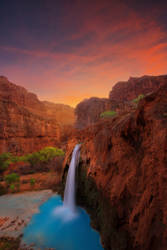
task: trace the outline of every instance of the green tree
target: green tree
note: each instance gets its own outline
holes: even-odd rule
[[[9,187],[12,192],[15,192],[15,184],[11,184],[10,187]]]
[[[50,160],[51,160],[57,156],[63,156],[64,154],[63,150],[53,147],[46,147],[40,151],[39,152],[39,153],[41,157],[42,161],[47,162]]]
[[[39,152],[35,152],[26,156],[25,157],[25,161],[29,162],[32,166],[33,166],[42,160],[40,156]]]
[[[22,162],[28,162],[33,166],[38,163],[43,162],[47,162],[53,159],[54,157],[59,156],[64,156],[64,151],[61,149],[54,147],[45,147],[45,148],[37,152],[33,152],[33,153],[21,156],[15,156],[10,153],[4,153],[0,155],[0,172],[2,172],[6,170],[11,163]]]
[[[35,185],[36,180],[33,178],[31,178],[30,181],[30,185],[33,186]]]
[[[113,117],[117,115],[117,112],[113,110],[107,110],[109,111],[102,112],[100,115],[101,118],[104,118]]]
[[[43,162],[47,162],[51,160],[57,156],[62,156],[64,155],[64,151],[60,149],[53,147],[45,147],[45,148],[39,151],[40,152],[35,152],[31,154],[29,154],[25,156],[24,157],[24,161],[27,161],[28,162],[33,166],[38,163]]]
[[[144,94],[140,94],[139,96],[138,94],[138,97],[134,99],[133,100],[134,103],[138,104],[140,100],[144,98],[145,97]]]
[[[7,169],[11,162],[12,156],[12,154],[8,152],[6,153],[2,153],[0,156],[0,171],[1,173]]]
[[[5,181],[8,185],[15,183],[18,183],[20,180],[20,176],[18,174],[14,173],[10,174],[9,174],[4,177]]]

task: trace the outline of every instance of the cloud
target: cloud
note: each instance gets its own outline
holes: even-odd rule
[[[40,34],[39,39],[31,33],[28,29],[23,32],[22,41],[24,46],[19,46],[11,41],[6,44],[0,42],[0,52],[2,56],[0,60],[1,70],[11,79],[38,93],[41,98],[45,98],[59,102],[60,101],[74,105],[83,98],[94,96],[107,96],[114,83],[120,80],[125,80],[130,76],[138,76],[146,74],[165,74],[167,66],[167,37],[166,28],[160,17],[161,11],[156,9],[156,6],[146,13],[143,9],[144,4],[139,6],[143,12],[138,11],[137,7],[128,3],[126,4],[121,1],[96,1],[96,5],[91,1],[81,1],[77,0],[64,3],[62,15],[54,20],[54,9],[49,6],[46,10],[47,22],[42,33],[41,27],[38,33],[38,24],[35,26],[37,34]],[[18,37],[22,35],[18,29],[16,33]],[[41,39],[41,34],[43,34],[44,39]],[[12,61],[8,59],[12,56]],[[147,5],[147,11],[150,5]],[[28,44],[26,42],[28,36]]]

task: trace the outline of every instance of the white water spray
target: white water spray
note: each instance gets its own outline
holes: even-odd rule
[[[75,172],[76,168],[79,163],[80,153],[80,144],[77,144],[74,149],[73,152],[72,157],[69,168],[66,183],[64,197],[64,206],[69,208],[72,212],[75,212],[76,208],[75,199]]]

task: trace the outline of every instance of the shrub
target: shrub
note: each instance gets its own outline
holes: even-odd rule
[[[33,186],[35,185],[36,180],[33,178],[31,178],[30,181],[30,185]]]
[[[103,118],[113,117],[113,116],[117,115],[117,112],[113,110],[110,110],[106,111],[100,114],[100,117]]]
[[[46,162],[49,162],[47,161],[51,160],[57,156],[63,156],[64,154],[63,150],[57,148],[51,147],[47,147],[43,149],[44,150],[39,151],[40,156],[41,154],[41,159]]]
[[[2,153],[0,156],[0,172],[2,172],[6,170],[12,161],[11,162],[12,157],[13,157],[11,153],[7,152],[9,153]]]
[[[2,153],[0,156],[0,171],[1,173],[5,171],[11,163],[14,163],[19,162],[21,157],[12,155],[10,152],[4,152],[6,153]]]
[[[33,166],[42,160],[40,156],[39,152],[35,152],[31,154],[25,156],[25,161],[29,162],[32,166]]]
[[[145,97],[144,94],[140,94],[137,98],[133,99],[133,102],[137,104],[139,103],[139,101]]]
[[[2,153],[0,156],[0,163],[2,161],[3,162],[7,160],[10,160],[12,158],[12,154],[9,152],[4,152],[6,153]]]
[[[43,162],[47,162],[53,159],[54,157],[59,156],[64,156],[64,151],[55,147],[45,147],[45,148],[41,150],[38,152],[36,152],[29,154],[21,156],[14,156],[10,153],[4,153],[0,155],[0,172],[2,172],[6,170],[11,163],[22,162],[28,162],[33,166],[38,163]]]
[[[28,162],[33,166],[38,163],[43,162],[47,162],[51,160],[57,156],[63,156],[64,154],[63,150],[53,147],[47,147],[43,149],[38,152],[35,152],[31,154],[25,155],[27,156],[22,157],[22,160]]]
[[[7,184],[11,184],[16,183],[20,181],[20,178],[18,174],[14,173],[10,174],[9,174],[5,176],[5,181]]]
[[[12,163],[16,163],[21,161],[20,157],[21,159],[21,156],[16,156],[12,155],[11,159],[10,159]]]
[[[15,184],[11,184],[10,187],[10,189],[13,193],[15,190]]]
[[[14,163],[19,162],[28,162],[28,159],[31,154],[27,154],[27,155],[20,156],[16,156],[14,157],[14,161],[12,162],[16,162]]]

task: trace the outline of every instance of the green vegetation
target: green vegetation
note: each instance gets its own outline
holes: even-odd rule
[[[64,156],[64,151],[55,147],[45,147],[45,148],[37,152],[36,152],[22,156],[15,156],[10,153],[4,153],[0,155],[0,173],[4,172],[8,167],[11,163],[22,162],[28,162],[33,166],[38,163],[43,162],[47,163],[49,161],[53,159],[54,157],[59,156]]]
[[[5,181],[8,185],[12,184],[17,183],[20,181],[20,178],[18,174],[14,173],[6,175],[4,179],[5,179]]]
[[[10,165],[12,157],[12,154],[10,153],[2,153],[0,156],[0,173],[4,172],[8,167]]]
[[[15,184],[11,184],[10,187],[10,189],[13,193],[15,190]]]
[[[137,98],[133,99],[133,102],[137,104],[139,103],[139,101],[145,97],[144,94],[140,94]]]
[[[36,180],[33,178],[31,178],[30,181],[30,185],[33,187],[35,184]]]
[[[2,195],[6,193],[10,190],[11,192],[15,192],[19,191],[20,187],[20,176],[16,173],[14,173],[14,169],[17,168],[17,163],[16,166],[13,166],[13,172],[12,169],[12,164],[10,168],[7,172],[4,171],[8,169],[8,168],[10,164],[19,162],[23,162],[28,163],[33,167],[37,164],[44,163],[48,164],[47,163],[52,160],[56,157],[64,156],[64,151],[55,147],[45,147],[45,148],[37,152],[21,156],[15,156],[8,152],[9,153],[4,153],[0,154],[0,182],[5,180],[6,185],[4,185],[0,184],[0,195]],[[31,186],[33,187],[35,185],[36,181],[33,177],[29,181]],[[41,166],[39,165],[38,164],[37,168]]]
[[[19,191],[20,185],[20,176],[18,174],[14,173],[10,174],[9,174],[4,177],[5,181],[11,192]]]
[[[11,163],[19,162],[23,159],[21,159],[22,157],[11,155],[13,154],[9,152],[5,152],[5,153],[0,154],[0,173],[3,173],[8,167]]]
[[[117,112],[113,110],[110,110],[106,111],[100,114],[100,117],[103,118],[113,117],[118,114],[117,113]]]
[[[22,160],[26,162],[29,162],[32,166],[38,163],[43,162],[47,163],[48,162],[57,156],[63,156],[64,154],[63,150],[57,148],[51,147],[47,147],[41,150],[42,151],[31,153],[33,154],[29,154],[25,156],[24,155],[24,159],[22,156]]]

